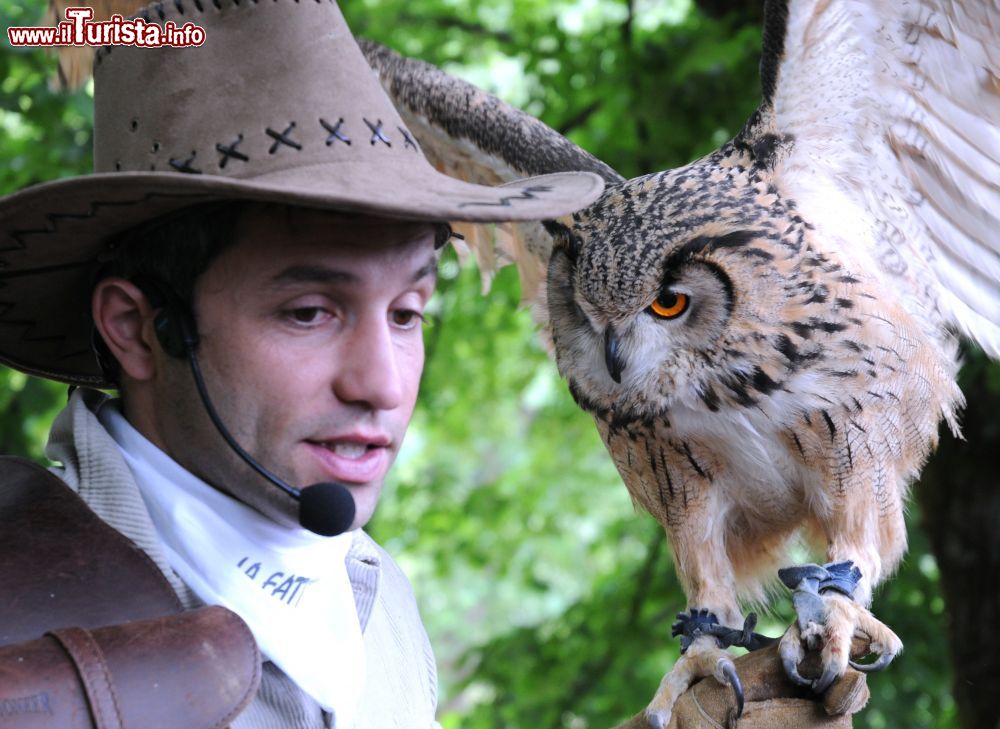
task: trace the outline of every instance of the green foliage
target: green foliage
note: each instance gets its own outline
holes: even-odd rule
[[[18,455],[43,461],[43,449],[51,423],[66,398],[66,387],[57,383],[30,377],[19,372],[0,366],[0,454]]]
[[[93,114],[91,97],[84,92],[71,95],[56,93],[48,87],[55,72],[55,56],[33,49],[11,48],[7,42],[6,28],[11,25],[35,25],[42,24],[46,3],[0,0],[0,24],[3,28],[3,44],[0,48],[0,195],[43,181],[86,173],[92,169],[91,137]],[[66,386],[26,376],[0,366],[0,453],[21,455],[41,461],[49,425],[66,398]]]
[[[669,625],[685,604],[661,531],[649,516],[636,514],[590,420],[575,406],[537,338],[527,313],[516,308],[520,296],[514,272],[499,274],[488,297],[481,296],[478,273],[450,258],[444,262],[433,324],[427,332],[428,359],[418,412],[371,531],[399,558],[412,580],[440,662],[442,720],[445,727],[605,727],[643,707],[678,653]],[[343,8],[354,31],[445,67],[512,100],[629,176],[681,164],[712,149],[737,131],[758,101],[759,16],[739,4],[710,16],[687,1],[543,0],[351,0]],[[900,633],[908,650],[888,672],[871,680],[873,700],[857,727],[948,727],[954,725],[937,568],[919,531],[911,528],[911,551],[899,575],[877,596],[875,610]],[[51,55],[2,46],[0,56],[0,191],[10,192],[30,183],[86,172],[90,168],[90,97],[86,91],[61,96],[47,89],[54,67]],[[41,459],[46,427],[64,400],[66,388],[0,369],[0,449]],[[39,23],[44,1],[0,0],[3,25]],[[773,634],[790,615],[785,603],[765,627]]]
[[[55,59],[51,54],[28,48],[11,48],[7,42],[6,28],[11,25],[42,25],[45,3],[16,0],[0,0],[0,17],[3,28],[3,44],[0,48],[0,177],[0,191],[5,193],[46,180],[86,173],[92,169],[92,134],[93,112],[90,96],[83,92],[71,95],[57,93],[49,88],[49,81],[54,77]]]

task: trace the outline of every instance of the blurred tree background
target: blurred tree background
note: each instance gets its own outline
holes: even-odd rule
[[[527,312],[518,310],[519,290],[515,272],[500,273],[488,297],[481,296],[478,272],[446,258],[427,336],[428,362],[414,424],[371,531],[400,561],[412,580],[438,657],[441,681],[440,717],[445,728],[604,728],[644,707],[678,652],[669,624],[685,604],[661,530],[649,516],[635,512],[589,418],[577,409],[537,339]],[[729,0],[347,0],[341,4],[353,31],[443,67],[528,110],[629,177],[682,164],[730,139],[757,104],[761,7]],[[964,582],[942,593],[943,580],[915,508],[909,514],[911,549],[898,576],[879,591],[873,608],[901,637],[908,648],[889,671],[871,678],[872,700],[856,727],[958,727],[948,654],[951,605],[970,589]],[[49,90],[55,61],[40,50],[10,48],[5,39],[0,52],[0,193],[38,182],[91,171],[91,90],[66,95]],[[65,388],[0,368],[0,452],[23,454],[42,461],[46,428],[65,400]],[[949,498],[957,498],[954,464],[996,494],[984,454],[976,472],[958,442],[947,443],[947,460],[938,459],[919,490],[933,509],[940,555],[956,525],[945,516]],[[1000,370],[975,354],[965,390],[979,410],[965,436],[985,454],[996,438]],[[42,24],[43,0],[0,0],[2,26]],[[990,547],[965,531],[962,558],[982,589],[996,596],[997,565],[977,574],[979,553]],[[787,600],[762,622],[764,633],[778,634],[791,616]],[[981,672],[963,679],[959,697],[999,684]],[[977,512],[984,529],[1000,515],[996,496],[989,510]]]

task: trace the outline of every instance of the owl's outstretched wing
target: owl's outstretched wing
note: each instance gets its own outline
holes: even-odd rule
[[[359,39],[359,44],[390,97],[431,162],[442,172],[472,182],[495,185],[532,175],[578,170],[595,172],[611,184],[623,180],[615,171],[543,123],[492,95],[427,63],[404,57],[374,42]],[[543,289],[552,238],[540,223],[498,225],[494,248],[494,231],[482,225],[454,224],[455,229],[464,234],[477,259],[486,285],[494,270],[507,263],[515,263],[519,271],[524,299],[534,305],[537,320],[545,321]]]
[[[826,240],[833,240],[842,254],[857,265],[881,272],[888,285],[901,291],[910,311],[935,324],[957,327],[995,357],[1000,357],[1000,16],[998,0],[777,0],[769,3],[762,66],[764,109],[772,108],[777,129],[789,142],[787,156],[777,169],[779,183]]]

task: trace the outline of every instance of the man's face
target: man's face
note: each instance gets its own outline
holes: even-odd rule
[[[240,219],[235,244],[225,250],[196,281],[195,308],[200,342],[197,353],[213,405],[237,442],[264,466],[298,488],[325,481],[337,481],[349,487],[358,508],[353,528],[364,525],[373,514],[386,474],[398,452],[414,408],[424,361],[422,314],[434,288],[437,273],[432,225],[335,216],[305,209],[254,208]],[[298,503],[249,469],[227,446],[211,424],[199,400],[187,363],[159,353],[154,389],[154,442],[192,472],[281,523],[298,522]]]

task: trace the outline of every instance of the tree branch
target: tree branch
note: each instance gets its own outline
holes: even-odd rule
[[[595,100],[580,110],[561,124],[556,130],[565,137],[574,129],[585,124],[593,114],[597,112],[603,104],[600,100]]]

